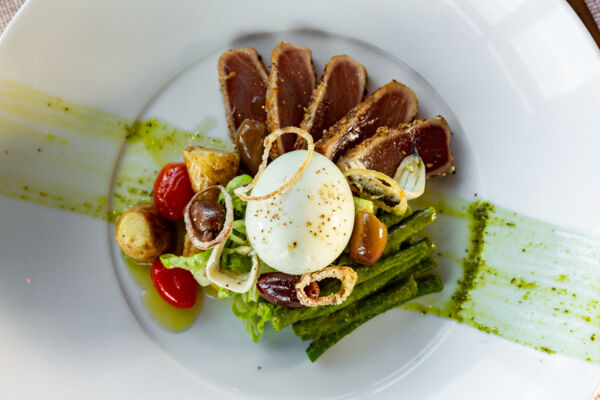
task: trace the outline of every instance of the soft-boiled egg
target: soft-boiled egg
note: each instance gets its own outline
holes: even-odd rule
[[[248,238],[260,258],[269,266],[279,271],[291,274],[302,274],[322,269],[332,263],[342,252],[350,239],[354,222],[354,205],[351,191],[346,179],[336,165],[321,154],[313,153],[312,159],[298,180],[284,192],[266,200],[248,202],[245,219]],[[297,150],[282,155],[269,164],[260,177],[252,192],[253,197],[269,194],[280,187],[294,175],[306,156],[306,150]]]

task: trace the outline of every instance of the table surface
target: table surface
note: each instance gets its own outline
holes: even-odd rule
[[[576,12],[588,30],[598,46],[600,47],[600,0],[566,0]]]

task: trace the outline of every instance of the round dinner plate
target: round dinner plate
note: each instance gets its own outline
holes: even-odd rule
[[[444,115],[452,127],[458,174],[440,187],[445,191],[469,199],[475,194],[522,214],[592,235],[600,235],[599,188],[594,168],[600,141],[597,122],[600,105],[600,52],[565,1],[391,1],[217,2],[140,0],[126,1],[29,0],[0,39],[0,78],[130,120],[157,117],[189,131],[208,118],[213,120],[210,135],[226,139],[226,127],[216,73],[216,59],[225,48],[254,46],[268,63],[270,49],[281,39],[311,47],[317,71],[335,54],[348,53],[367,67],[371,90],[394,78],[411,86],[419,98],[420,116]],[[555,354],[549,355],[444,319],[398,309],[370,322],[345,339],[313,365],[306,359],[303,344],[287,330],[277,335],[269,331],[258,345],[249,340],[240,321],[216,301],[207,301],[196,324],[184,333],[170,333],[157,326],[147,313],[112,240],[112,225],[101,219],[0,196],[0,399],[48,397],[53,398],[293,398],[328,399],[369,397],[387,399],[511,398],[590,399],[600,381],[600,366]],[[95,188],[107,198],[113,189],[115,171],[128,149],[106,146],[107,163]],[[32,164],[17,158],[0,160],[1,175],[27,170],[29,174],[43,176],[55,166]],[[26,139],[7,131],[0,135],[0,146],[27,148]],[[76,170],[60,178],[81,187],[87,185]]]

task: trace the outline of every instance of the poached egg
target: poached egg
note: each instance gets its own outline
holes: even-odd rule
[[[312,159],[298,180],[287,190],[269,199],[248,202],[245,218],[247,235],[258,256],[269,266],[279,271],[291,274],[302,274],[319,270],[331,264],[342,252],[347,245],[351,235],[354,223],[354,206],[352,193],[345,177],[334,163],[320,153],[313,153]],[[272,161],[263,172],[252,192],[253,196],[265,195],[279,188],[294,175],[306,157],[306,150],[299,150],[286,153]]]

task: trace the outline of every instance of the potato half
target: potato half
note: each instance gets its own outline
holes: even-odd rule
[[[211,186],[218,185],[226,185],[231,179],[237,175],[240,160],[237,152],[225,152],[200,146],[192,146],[183,150],[183,156],[189,175],[193,190],[199,192]]]
[[[166,250],[171,246],[173,235],[170,225],[159,213],[153,205],[143,205],[130,208],[123,212],[117,221],[115,237],[119,246],[126,255],[140,262],[152,262]]]
[[[191,240],[189,236],[190,235],[186,233],[184,239],[182,256],[186,257],[195,255],[196,254],[203,252],[203,250],[197,248],[193,245]]]

